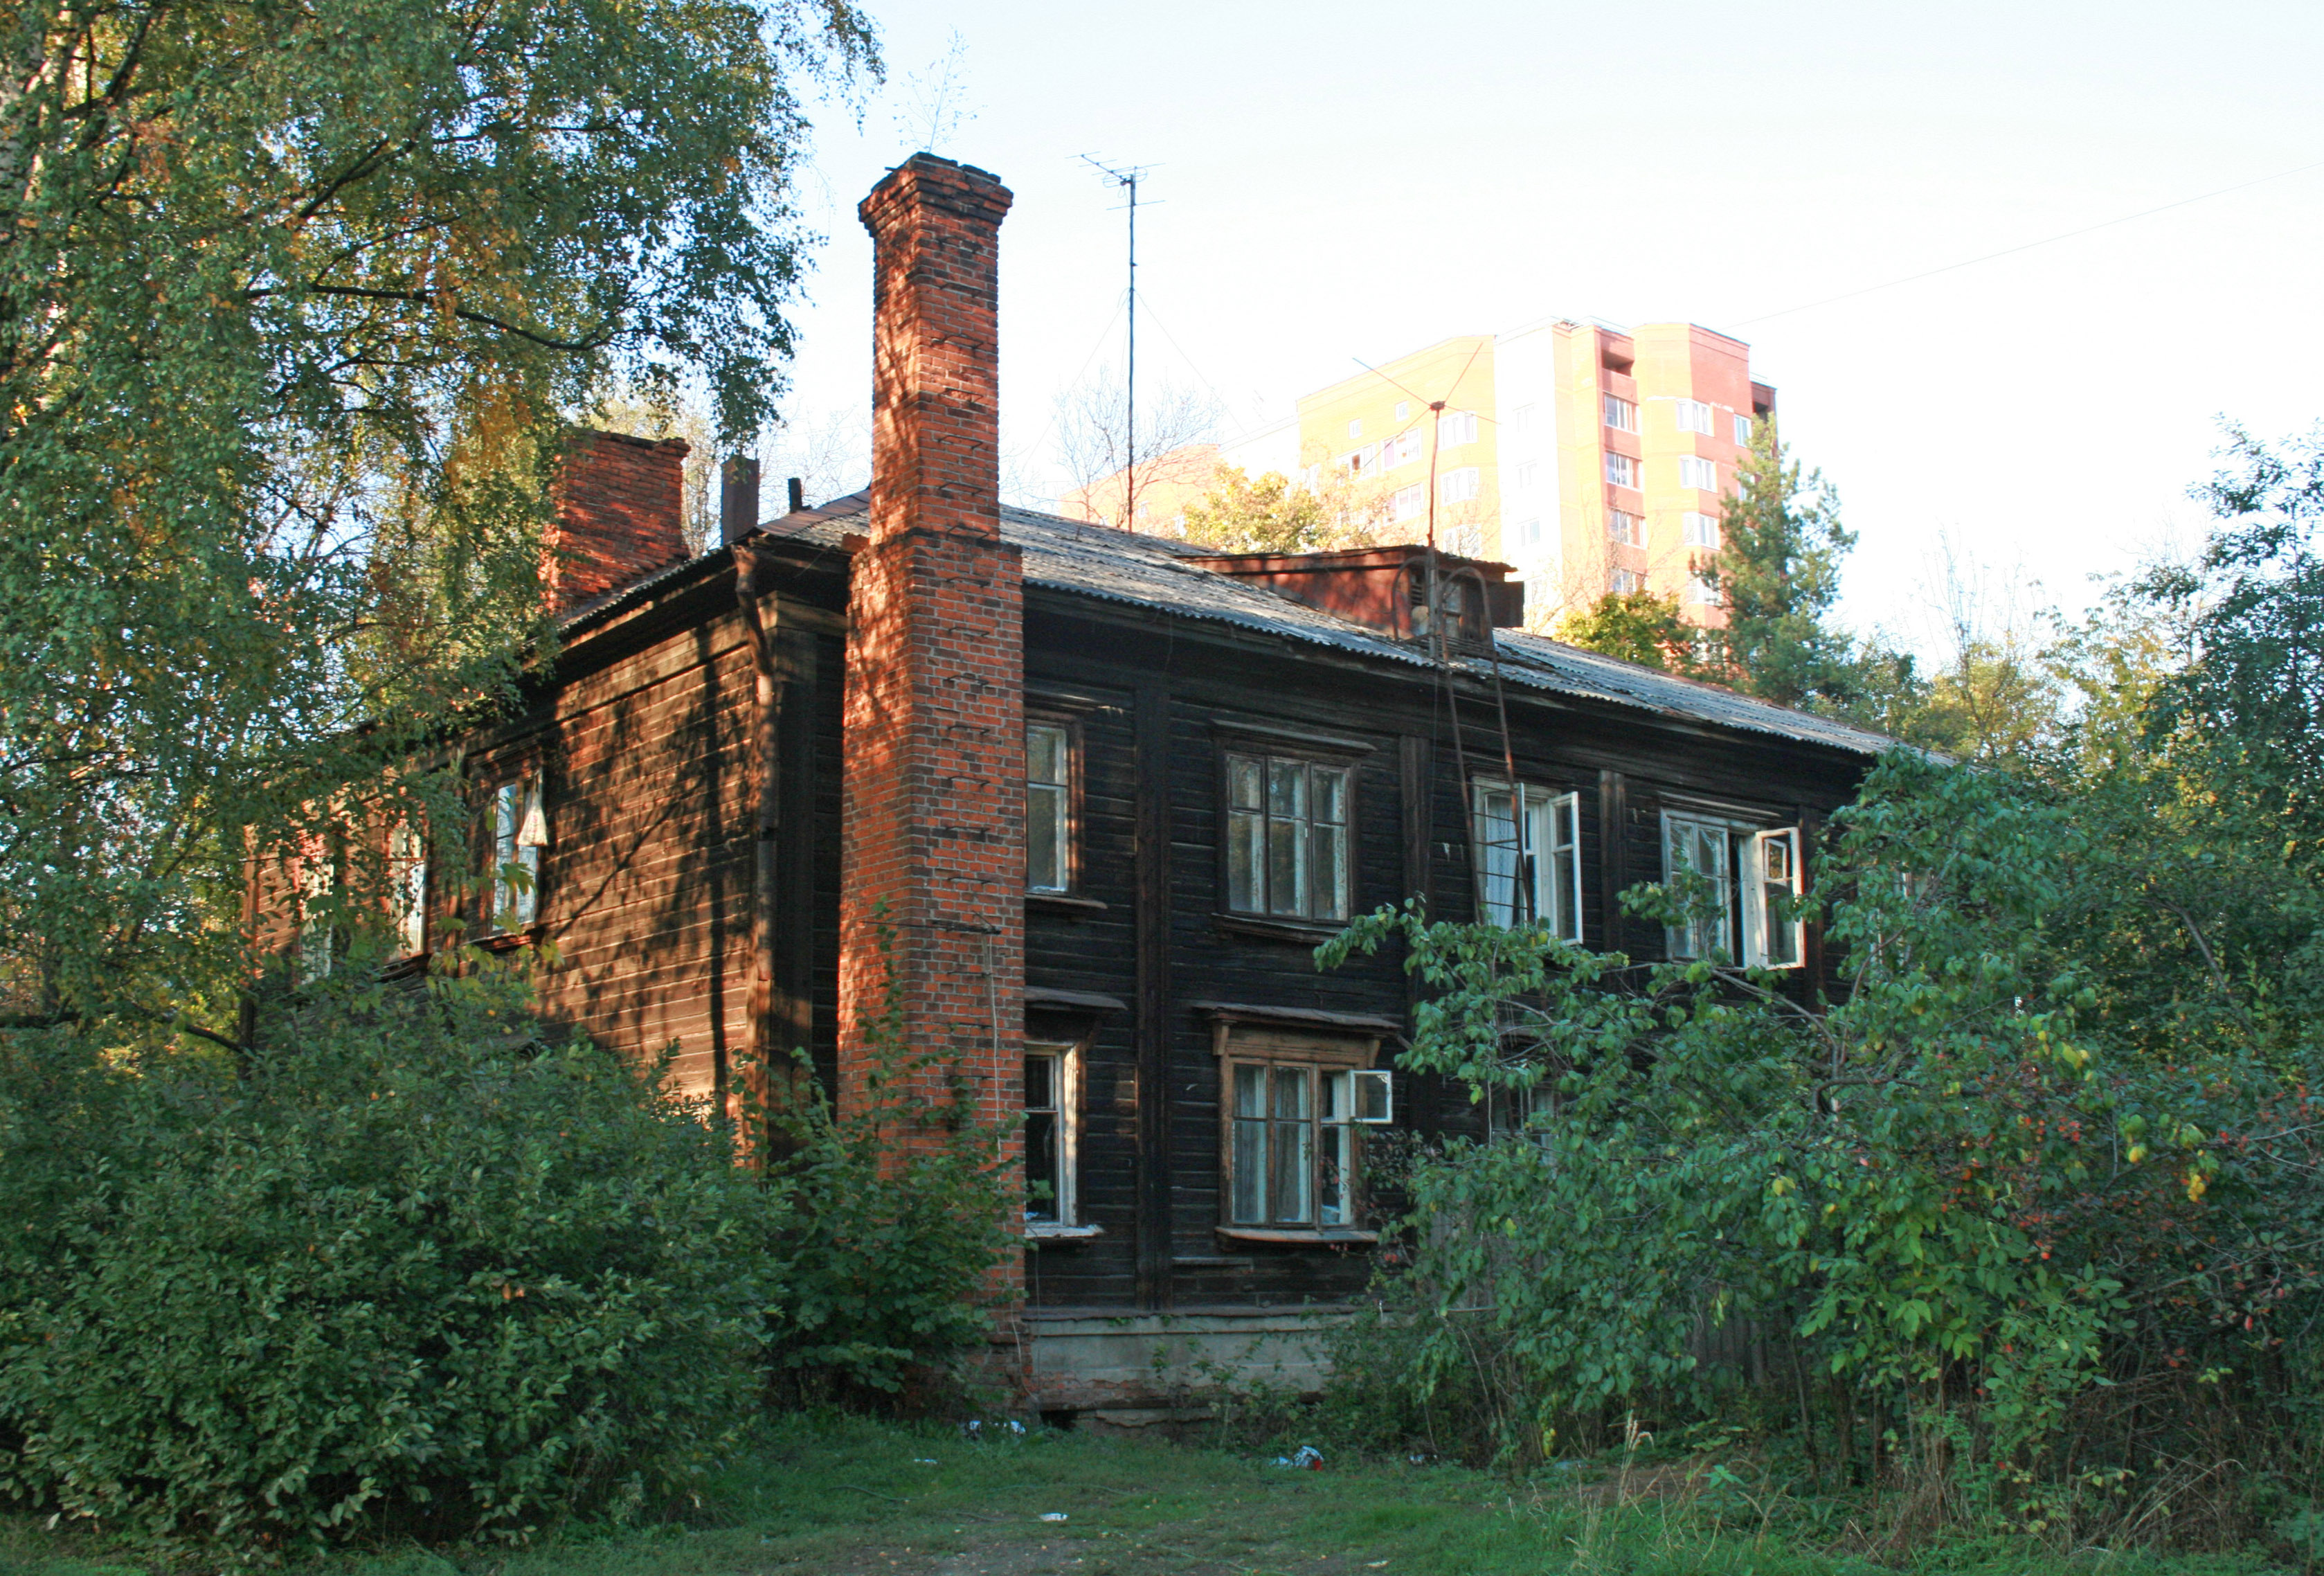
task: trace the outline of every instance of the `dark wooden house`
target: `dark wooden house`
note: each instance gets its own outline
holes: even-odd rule
[[[1818,830],[1887,740],[1500,626],[1521,605],[1504,567],[1397,547],[1304,555],[1229,555],[1002,506],[998,498],[994,244],[1009,194],[983,172],[924,155],[895,170],[862,206],[878,244],[874,479],[868,492],[760,522],[752,485],[729,487],[726,542],[691,559],[676,543],[678,450],[601,439],[576,461],[565,548],[611,582],[565,617],[563,653],[526,712],[468,747],[490,858],[532,864],[538,890],[474,898],[466,923],[500,947],[555,943],[540,978],[549,1011],[643,1056],[675,1042],[684,1086],[730,1100],[795,1044],[845,1101],[892,963],[911,1043],[942,1051],[993,1116],[1019,1112],[1029,1192],[1004,1349],[1035,1405],[1148,1415],[1196,1358],[1309,1374],[1301,1342],[1365,1285],[1374,1242],[1365,1156],[1383,1130],[1481,1133],[1489,1113],[1463,1089],[1393,1071],[1412,987],[1392,956],[1319,973],[1313,950],[1350,915],[1421,895],[1440,916],[1533,914],[1580,941],[1646,958],[1711,946],[1811,973],[1821,967],[1815,930],[1773,921],[1766,893],[1800,882]],[[1729,894],[1726,913],[1678,935],[1624,917],[1613,895],[1679,863]],[[448,897],[406,925],[415,952],[437,944]]]

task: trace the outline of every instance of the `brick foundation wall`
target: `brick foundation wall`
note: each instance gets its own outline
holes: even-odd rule
[[[690,556],[683,531],[683,466],[690,447],[684,440],[649,440],[595,430],[573,433],[561,458],[555,487],[555,517],[548,535],[544,578],[552,611],[561,614]]]
[[[1023,866],[1022,582],[1019,551],[999,541],[996,242],[1011,196],[990,174],[922,153],[890,172],[859,210],[875,242],[874,456],[869,539],[853,560],[845,697],[839,1047],[842,1104],[862,1100],[870,1037],[887,1004],[880,928],[889,926],[904,1037],[911,1051],[935,1053],[967,1084],[986,1120],[1012,1114],[1022,1102]],[[994,1290],[1012,1294],[1019,1271],[1012,1265]],[[942,1098],[942,1080],[932,1077],[927,1097]]]

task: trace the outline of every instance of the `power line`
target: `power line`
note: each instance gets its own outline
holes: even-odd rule
[[[1738,329],[1900,286],[2077,237],[2324,167],[2323,160],[2101,222],[1899,278],[1730,324]]]

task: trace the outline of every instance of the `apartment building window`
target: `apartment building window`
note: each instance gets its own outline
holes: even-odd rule
[[[1440,491],[1441,500],[1447,505],[1474,500],[1480,494],[1480,468],[1471,466],[1456,468],[1446,473],[1441,477]]]
[[[1690,573],[1686,578],[1685,587],[1686,592],[1685,599],[1689,605],[1702,607],[1717,607],[1720,603],[1720,598],[1716,589],[1707,579],[1700,574]]]
[[[1473,784],[1472,825],[1478,872],[1480,918],[1486,922],[1508,926],[1542,924],[1554,935],[1577,943],[1582,941],[1578,795],[1523,785],[1523,820],[1517,815],[1518,794],[1505,783],[1488,780]]]
[[[1605,456],[1605,479],[1611,485],[1636,489],[1638,484],[1638,460],[1629,456],[1609,451]]]
[[[1442,413],[1438,429],[1439,448],[1451,448],[1475,442],[1479,435],[1479,419],[1475,413],[1447,411]]]
[[[1422,457],[1422,441],[1417,430],[1407,430],[1384,440],[1380,447],[1379,463],[1383,469],[1416,461]]]
[[[1341,466],[1353,474],[1361,475],[1376,469],[1379,458],[1379,446],[1374,443],[1343,455],[1340,459]]]
[[[1688,511],[1683,515],[1683,540],[1686,545],[1716,551],[1721,545],[1718,517],[1699,512]]]
[[[1739,448],[1749,448],[1752,437],[1752,418],[1741,413],[1734,413],[1732,419],[1733,442]]]
[[[1408,419],[1410,412],[1410,404],[1408,401],[1398,401],[1394,407],[1394,419],[1399,422]]]
[[[1024,1129],[1025,1221],[1032,1228],[1077,1226],[1077,1154],[1082,1099],[1078,1046],[1070,1043],[1028,1041],[1025,1047]]]
[[[1634,595],[1645,589],[1644,577],[1634,571],[1618,568],[1610,571],[1609,583],[1611,593],[1618,598]]]
[[[1644,519],[1638,515],[1623,510],[1609,510],[1608,514],[1608,534],[1612,541],[1630,546],[1643,547],[1647,543]]]
[[[1074,755],[1073,730],[1065,725],[1047,722],[1029,724],[1026,729],[1027,765],[1027,891],[1058,895],[1071,890],[1073,873],[1073,791]]]
[[[1692,876],[1699,881],[1698,901],[1687,923],[1666,932],[1673,958],[1734,957],[1733,941],[1739,925],[1745,944],[1742,960],[1747,968],[1798,968],[1803,958],[1804,922],[1783,912],[1803,889],[1797,827],[1765,828],[1720,817],[1665,812],[1665,882]]]
[[[1351,440],[1360,438],[1362,431],[1362,423],[1360,419],[1354,419],[1348,422],[1347,426],[1347,438]]]
[[[487,801],[487,851],[491,862],[489,931],[506,933],[530,926],[538,918],[541,855],[548,840],[540,777],[535,773],[494,785]]]
[[[1718,490],[1717,466],[1712,460],[1700,456],[1681,456],[1679,462],[1680,486],[1712,493]]]
[[[1514,422],[1517,432],[1521,435],[1529,436],[1534,432],[1537,417],[1537,407],[1531,403],[1517,407],[1514,413]]]
[[[1390,499],[1393,518],[1399,522],[1416,518],[1426,512],[1426,487],[1424,482],[1405,487],[1395,491]]]
[[[1482,558],[1485,542],[1482,527],[1472,523],[1450,528],[1444,534],[1445,552],[1454,557]]]
[[[1299,919],[1336,921],[1347,918],[1350,902],[1349,834],[1350,769],[1294,757],[1231,754],[1224,760],[1227,780],[1227,899],[1230,911]]]
[[[429,884],[429,867],[424,834],[410,822],[399,822],[390,836],[389,856],[391,920],[397,949],[403,956],[414,956],[426,951],[426,910]]]
[[[1533,496],[1538,485],[1539,466],[1537,462],[1529,462],[1517,466],[1514,471],[1515,491],[1519,497],[1529,498]]]
[[[1694,432],[1708,436],[1714,434],[1713,413],[1710,404],[1690,399],[1680,399],[1674,402],[1676,424],[1681,431]]]
[[[1360,1205],[1360,1129],[1392,1121],[1392,1085],[1388,1071],[1296,1058],[1296,1041],[1277,1052],[1240,1051],[1231,1040],[1222,1070],[1228,1084],[1228,1141],[1224,1146],[1229,1224],[1256,1228],[1349,1228],[1355,1224]]]
[[[1514,546],[1521,550],[1537,549],[1542,543],[1543,525],[1539,517],[1531,517],[1518,522],[1509,528],[1509,536]]]
[[[1637,429],[1637,409],[1634,403],[1610,394],[1605,394],[1601,395],[1604,424],[1608,427],[1628,432],[1636,432]]]

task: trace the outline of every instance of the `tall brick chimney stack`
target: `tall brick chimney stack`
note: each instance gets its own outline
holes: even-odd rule
[[[586,429],[568,437],[554,483],[555,515],[547,534],[548,561],[543,574],[552,612],[560,614],[690,556],[683,528],[683,466],[690,448],[684,440],[648,440]]]
[[[873,469],[868,542],[853,558],[844,707],[844,867],[841,897],[840,1100],[860,1099],[868,1034],[886,1005],[878,928],[885,913],[908,1048],[937,1054],[964,1075],[987,1119],[1012,1113],[1021,1100],[1024,863],[1021,555],[999,539],[996,234],[1012,197],[992,174],[923,153],[893,170],[863,200],[858,213],[875,240]]]

